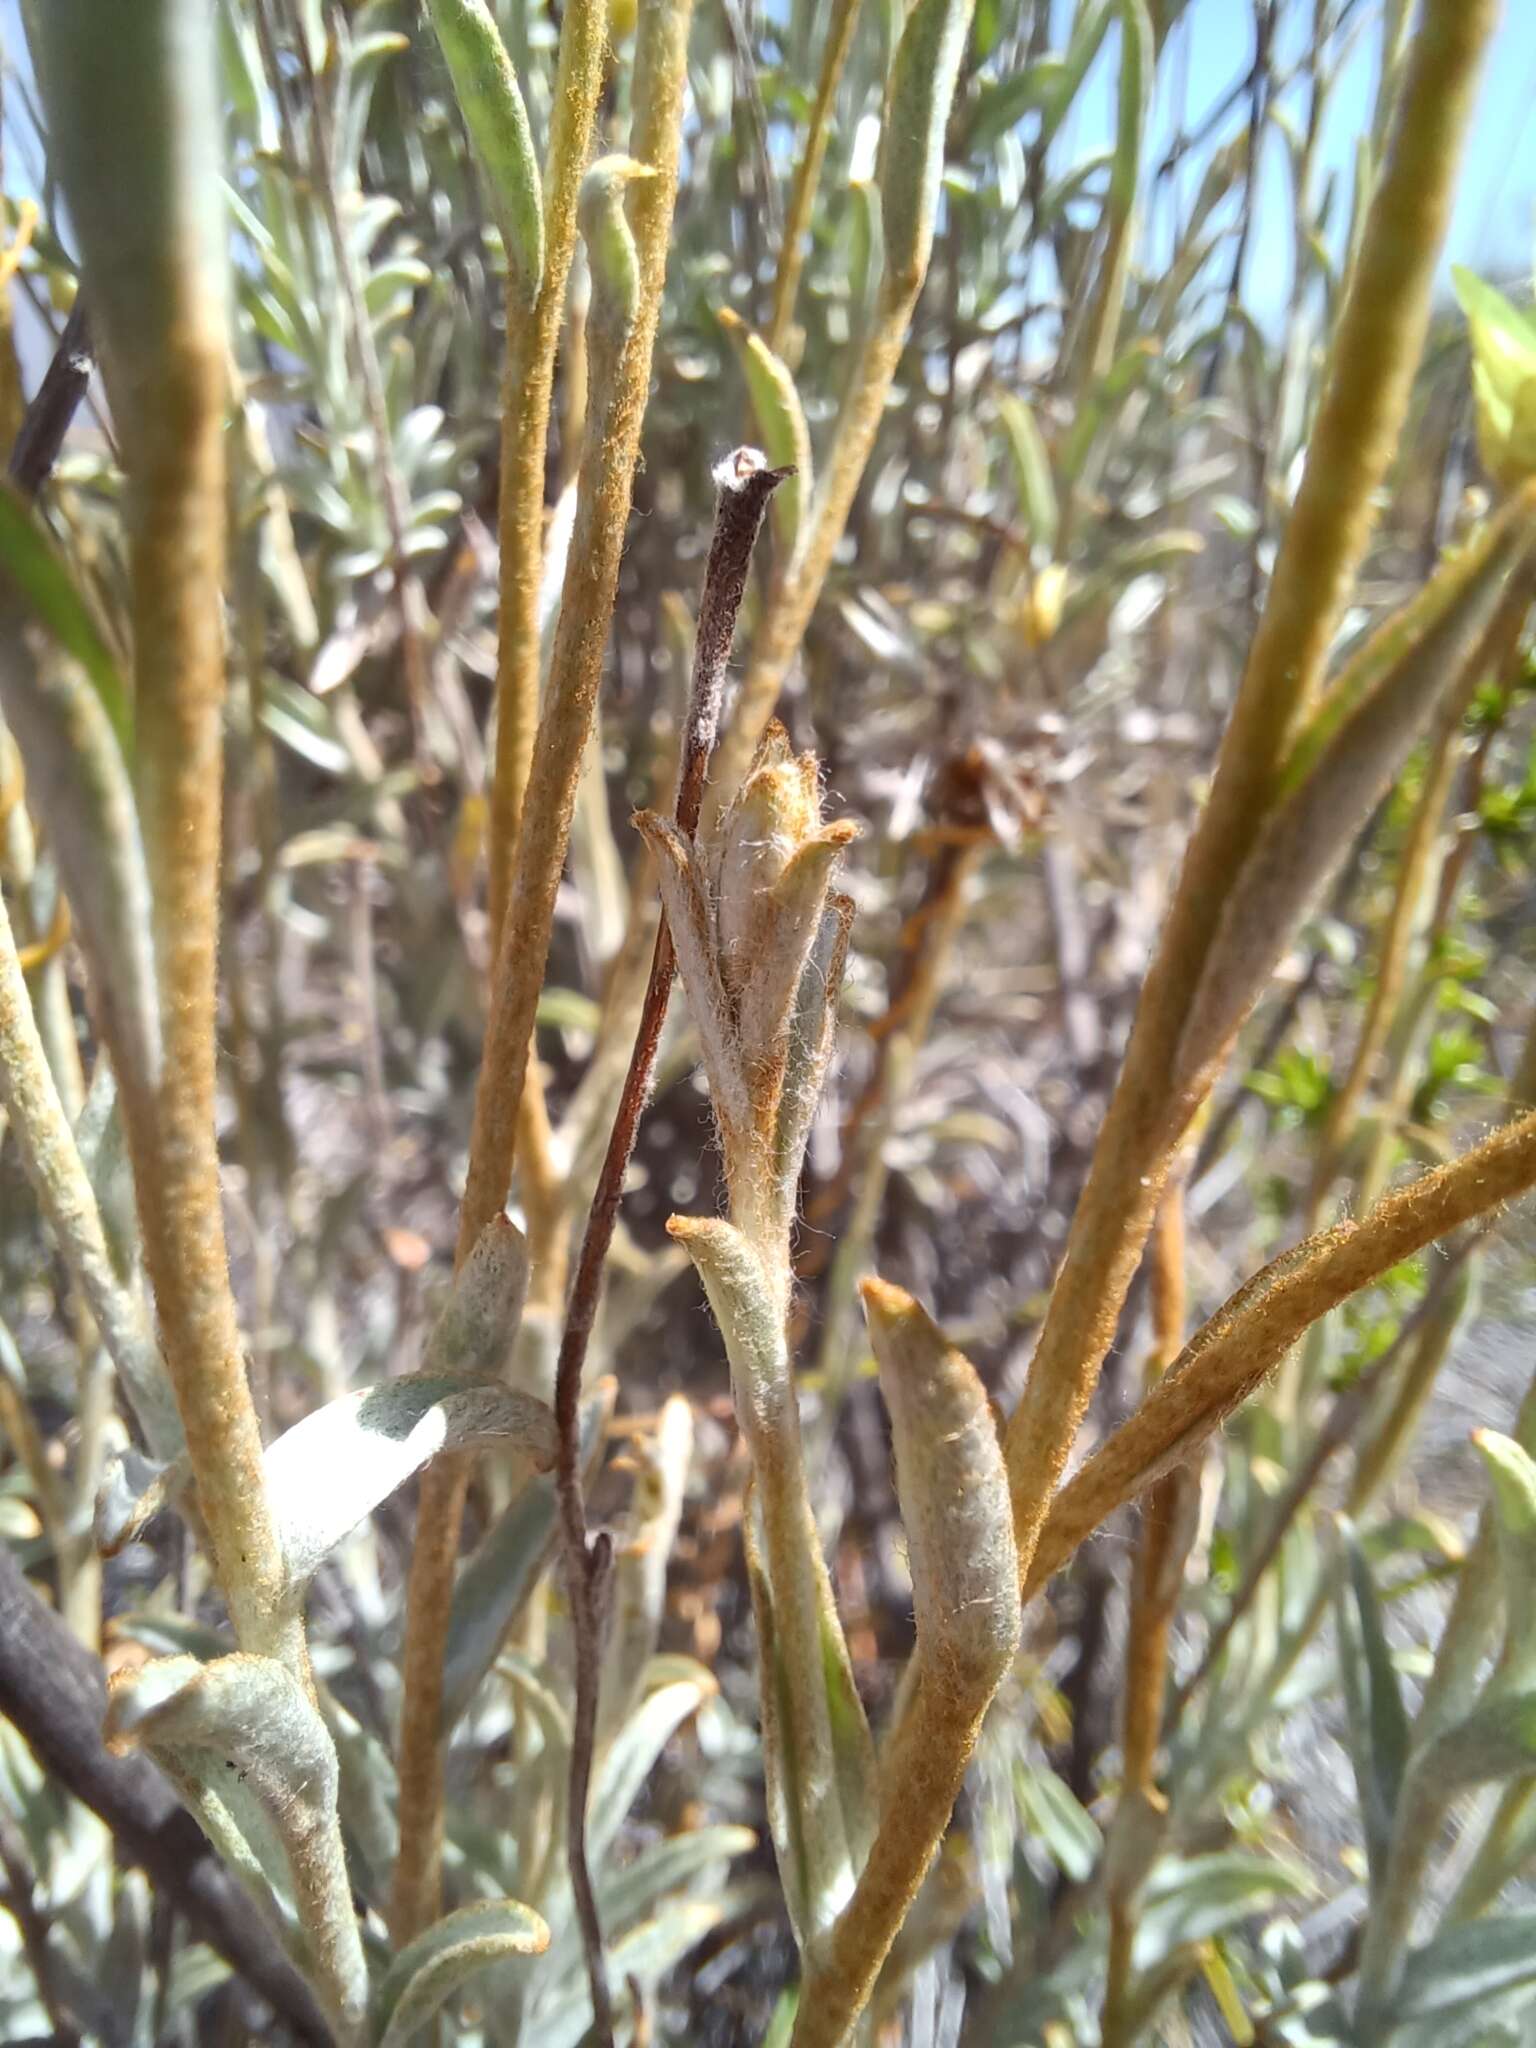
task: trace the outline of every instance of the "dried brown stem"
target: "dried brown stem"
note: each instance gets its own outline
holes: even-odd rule
[[[555,1396],[559,1449],[556,1471],[575,1639],[575,1696],[567,1809],[567,1852],[586,1951],[595,2014],[612,2030],[601,1929],[586,1856],[585,1821],[597,1722],[604,1596],[612,1560],[607,1536],[588,1541],[580,1462],[580,1397],[584,1364],[597,1313],[603,1273],[642,1112],[650,1089],[675,972],[675,956],[664,915],[660,924],[634,1045],[579,1253],[558,1359]],[[701,598],[674,813],[678,832],[689,841],[697,827],[709,759],[716,741],[726,671],[752,553],[769,500],[787,472],[767,468],[754,450],[740,448],[717,468],[717,517]]]
[[[27,497],[35,497],[54,467],[70,424],[85,397],[95,366],[84,292],[78,292],[44,377],[28,404],[9,457],[8,474],[12,483]]]

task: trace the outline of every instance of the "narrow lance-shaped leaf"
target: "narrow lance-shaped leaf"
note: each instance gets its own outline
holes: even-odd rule
[[[1033,412],[1023,399],[1011,392],[999,392],[994,403],[1004,431],[1013,468],[1020,514],[1032,541],[1049,557],[1055,545],[1058,527],[1058,506],[1048,451]]]
[[[1409,1744],[1408,1718],[1387,1641],[1374,1581],[1367,1561],[1351,1526],[1344,1524],[1341,1531],[1346,1548],[1353,1619],[1341,1614],[1341,1632],[1357,1626],[1364,1663],[1351,1715],[1357,1779],[1374,1888],[1383,1882]]]
[[[952,1699],[985,1700],[995,1690],[1017,1650],[1020,1625],[1016,1554],[1000,1442],[983,1386],[973,1367],[910,1295],[872,1277],[861,1288],[884,1399],[891,1418],[897,1489],[910,1556],[919,1660]]]
[[[1433,705],[1476,656],[1509,579],[1532,548],[1529,521],[1514,517],[1503,523],[1473,576],[1450,606],[1380,679],[1333,733],[1301,782],[1276,805],[1233,886],[1205,960],[1177,1055],[1176,1074],[1181,1084],[1192,1085],[1224,1047],[1258,994],[1307,905],[1334,867],[1409,751]]]
[[[160,1072],[161,1040],[156,1005],[149,883],[138,816],[110,693],[79,662],[79,636],[51,611],[42,621],[71,652],[62,656],[36,643],[39,627],[28,623],[8,575],[17,575],[18,556],[0,531],[0,704],[22,755],[30,799],[49,825],[75,927],[86,957],[92,1006],[115,1060],[141,1085],[154,1084]],[[13,517],[19,527],[31,528],[31,515],[0,487],[0,530]]]
[[[793,472],[775,493],[769,512],[786,561],[792,558],[811,497],[813,485],[812,449],[808,425],[792,373],[776,353],[731,307],[721,307],[716,314],[741,359],[753,415],[763,449],[772,465]]]
[[[762,1576],[769,1604],[776,1654],[774,1670],[764,1665],[765,1729],[776,1719],[767,1691],[776,1671],[783,1681],[782,1748],[794,1767],[780,1778],[794,1798],[787,1844],[804,1870],[806,1924],[812,1938],[830,1926],[854,1883],[847,1823],[843,1812],[823,1649],[819,1541],[805,1490],[798,1407],[788,1360],[781,1298],[755,1248],[738,1228],[717,1220],[673,1217],[667,1226],[693,1259],[725,1340],[738,1416],[750,1449],[762,1529]]]
[[[1515,1438],[1482,1428],[1473,1432],[1472,1441],[1482,1458],[1492,1482],[1506,1620],[1505,1646],[1499,1676],[1502,1687],[1517,1688],[1536,1679],[1536,1605],[1530,1597],[1536,1563],[1536,1462]]]
[[[692,1409],[684,1396],[673,1395],[663,1404],[653,1443],[642,1444],[637,1451],[638,1469],[631,1512],[631,1532],[616,1553],[599,1701],[598,1743],[600,1748],[625,1720],[643,1685],[646,1666],[657,1645],[665,1597],[668,1561],[679,1527],[693,1444]]]
[[[444,1663],[442,1720],[450,1730],[467,1708],[476,1687],[489,1672],[512,1625],[532,1592],[555,1538],[557,1506],[553,1479],[539,1476],[522,1489],[461,1572],[454,1587]],[[580,1458],[585,1479],[590,1480],[603,1451],[605,1429],[613,1409],[616,1387],[611,1379],[601,1382],[582,1410]]]
[[[882,1758],[883,1793],[879,1825],[852,1896],[823,1945],[813,1953],[793,2035],[794,2048],[831,2048],[848,2040],[943,1838],[986,1711],[1017,1650],[1020,1626],[1017,1555],[1002,1448],[980,1378],[909,1295],[872,1278],[862,1286],[871,1335],[892,1425],[900,1501],[911,1561],[917,1634],[913,1681]]]
[[[971,19],[972,0],[918,0],[905,21],[893,68],[887,122],[883,132],[879,173],[885,266],[881,292],[888,302],[899,302],[919,288],[931,250],[938,195],[943,171],[945,134]]]
[[[518,299],[525,309],[532,307],[542,286],[544,270],[544,225],[541,180],[521,88],[487,0],[428,0],[432,19],[449,67],[460,109],[491,183],[494,202]]]
[[[589,331],[613,348],[621,346],[635,319],[639,304],[640,282],[638,249],[624,207],[624,192],[630,183],[655,176],[654,169],[627,156],[617,153],[600,158],[586,173],[579,202],[579,218],[592,276],[592,297],[589,312]]]
[[[515,1957],[543,1954],[549,1945],[550,1931],[540,1914],[512,1899],[473,1903],[448,1914],[396,1955],[380,1985],[374,2001],[373,2022],[379,2048],[403,2048],[434,2016],[447,1999],[479,1971]]]

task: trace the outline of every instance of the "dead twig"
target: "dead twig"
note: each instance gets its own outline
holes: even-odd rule
[[[633,1050],[581,1245],[558,1358],[555,1403],[559,1442],[556,1478],[566,1551],[575,1652],[575,1700],[567,1813],[568,1857],[600,2036],[609,2004],[598,1914],[586,1858],[585,1817],[596,1733],[602,1626],[612,1552],[607,1533],[588,1539],[580,1460],[580,1399],[582,1374],[600,1296],[601,1282],[641,1114],[648,1096],[675,972],[675,954],[663,914]],[[717,515],[700,607],[674,814],[678,832],[690,841],[698,824],[708,764],[715,745],[726,671],[752,551],[772,492],[791,472],[769,469],[755,449],[737,449],[716,469]]]

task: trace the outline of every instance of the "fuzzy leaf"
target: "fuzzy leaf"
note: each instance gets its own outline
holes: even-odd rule
[[[918,0],[906,17],[892,68],[879,174],[885,257],[882,295],[900,302],[921,283],[930,255],[938,194],[943,173],[946,131],[969,27],[973,0]]]
[[[81,668],[99,698],[124,758],[131,753],[132,717],[128,692],[117,662],[105,644],[67,566],[32,512],[10,485],[0,484],[0,576],[60,649]]]
[[[742,1071],[736,1027],[717,961],[713,923],[696,857],[673,825],[653,812],[635,813],[633,823],[657,859],[659,886],[691,1014],[699,1038],[717,1115],[729,1128],[745,1129],[749,1115],[749,1099]]]
[[[1530,1596],[1533,1570],[1536,1566],[1536,1462],[1517,1440],[1488,1429],[1473,1431],[1472,1442],[1481,1455],[1492,1480],[1506,1618],[1505,1678],[1517,1684],[1536,1675],[1536,1616]]]
[[[792,1216],[808,1137],[834,1045],[838,1005],[844,977],[854,911],[851,898],[835,892],[828,896],[820,924],[807,956],[791,1014],[774,1147],[774,1170],[779,1183],[779,1207],[786,1217]]]
[[[1465,269],[1453,268],[1453,282],[1467,320],[1473,355],[1473,383],[1479,452],[1490,475],[1508,486],[1536,473],[1536,320],[1512,304],[1501,292]]]
[[[150,1460],[130,1447],[108,1463],[95,1501],[94,1532],[98,1547],[106,1558],[115,1556],[138,1538],[186,1485],[191,1477],[190,1463],[184,1454],[167,1465]]]
[[[1526,1690],[1487,1697],[1460,1723],[1443,1734],[1422,1755],[1416,1766],[1447,1790],[1494,1782],[1536,1770],[1536,1691]]]
[[[1167,1859],[1155,1868],[1148,1881],[1136,1937],[1135,1962],[1139,1971],[1154,1967],[1182,1945],[1214,1936],[1249,1917],[1268,1901],[1283,1895],[1306,1897],[1316,1888],[1306,1871],[1272,1857],[1236,1849],[1189,1858]]]
[[[512,1899],[479,1902],[450,1913],[399,1952],[380,1985],[374,2008],[374,2025],[378,2048],[403,2048],[461,1986],[478,1971],[511,1958],[542,1954],[550,1942],[549,1927],[538,1913]]]
[[[1499,2018],[1511,2017],[1511,1994],[1536,1995],[1536,1914],[1525,1912],[1449,1927],[1408,1957],[1401,1984],[1387,2016],[1394,2048],[1447,2048],[1450,2040],[1462,2038],[1457,2022],[1493,2020],[1496,2001]]]
[[[723,1903],[675,1899],[610,1946],[607,1963],[614,1983],[627,1985],[630,1979],[648,1987],[673,1968],[719,1924],[726,1910]],[[537,2048],[577,2048],[591,2027],[591,2002],[584,1986],[539,2008],[537,2020]],[[567,1981],[580,1982],[580,1973],[571,1973]]]
[[[617,346],[628,334],[638,308],[640,286],[638,252],[624,207],[624,191],[631,182],[656,176],[653,168],[620,153],[601,157],[585,174],[579,202],[579,222],[587,250],[592,280],[592,297],[589,319],[593,331]]]
[[[771,465],[792,472],[775,492],[769,509],[773,525],[786,556],[792,556],[811,500],[813,482],[812,449],[808,426],[792,372],[766,342],[729,307],[721,307],[716,315],[740,356],[758,437]]]
[[[490,1382],[499,1378],[507,1367],[516,1338],[528,1284],[527,1241],[507,1217],[501,1215],[486,1226],[454,1280],[450,1296],[429,1337],[422,1360],[422,1375]]]
[[[158,1081],[161,1055],[160,1023],[155,993],[149,881],[138,815],[125,759],[107,702],[79,666],[34,646],[13,599],[0,592],[0,702],[23,758],[29,799],[49,823],[70,908],[89,968],[92,995],[100,1023],[116,1061],[146,1086]]]
[[[1015,1774],[1018,1793],[1030,1823],[1065,1876],[1075,1883],[1087,1882],[1104,1851],[1104,1841],[1100,1829],[1063,1780],[1047,1767],[1020,1766]]]
[[[616,1553],[599,1697],[599,1749],[626,1718],[640,1692],[647,1665],[657,1646],[665,1601],[668,1562],[678,1532],[693,1445],[693,1412],[685,1396],[673,1395],[663,1404],[655,1437],[636,1451],[640,1464],[631,1510],[631,1531]]]
[[[541,180],[523,96],[495,19],[485,0],[429,0],[430,13],[449,67],[460,109],[488,176],[518,301],[526,311],[534,305],[542,286],[544,270],[544,224]]]
[[[1476,559],[1476,569],[1441,615],[1408,646],[1330,735],[1301,779],[1273,809],[1242,871],[1234,880],[1191,1002],[1176,1062],[1178,1082],[1187,1086],[1220,1053],[1258,995],[1306,908],[1403,762],[1432,707],[1476,657],[1508,581],[1531,547],[1530,521],[1511,515]]]
[[[907,1537],[913,1583],[918,1655],[924,1668],[941,1675],[946,1692],[989,1699],[1012,1662],[1019,1640],[1018,1568],[1002,1449],[984,1388],[971,1363],[954,1348],[912,1296],[872,1277],[861,1288],[883,1394],[892,1422],[897,1490]]]
[[[541,1470],[551,1469],[555,1454],[555,1427],[551,1410],[531,1396],[500,1386],[472,1386],[446,1376],[412,1375],[343,1396],[302,1420],[270,1446],[264,1461],[271,1507],[288,1573],[290,1595],[301,1595],[325,1557],[376,1507],[438,1453],[503,1441],[523,1450]]]

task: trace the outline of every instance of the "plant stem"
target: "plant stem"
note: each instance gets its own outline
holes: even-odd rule
[[[859,0],[833,0],[816,95],[796,167],[784,220],[769,323],[764,335],[768,348],[782,358],[791,329],[814,203],[830,132],[832,109],[857,22]]]
[[[601,0],[573,0],[564,13],[552,103],[544,196],[544,261],[541,284],[531,310],[524,308],[509,280],[502,414],[499,515],[499,623],[495,691],[497,735],[488,824],[489,917],[494,958],[511,889],[539,708],[538,602],[542,568],[546,454],[556,361],[577,230],[577,204],[587,161],[607,42],[608,10]]]
[[[1275,797],[1292,735],[1317,689],[1342,604],[1369,537],[1373,498],[1396,444],[1427,317],[1429,296],[1480,56],[1497,15],[1492,0],[1429,0],[1413,49],[1391,156],[1374,198],[1362,255],[1335,339],[1325,391],[1303,478],[1219,758],[1210,798],[1194,835],[1144,990],[1120,1078],[1105,1120],[1024,1391],[1006,1435],[1021,1571],[1025,1573],[1107,1350],[1182,1129],[1169,1127],[1170,1088],[1188,1007],[1232,877],[1252,849]]]
[[[1400,1260],[1536,1185],[1536,1112],[1509,1123],[1459,1159],[1386,1196],[1356,1225],[1340,1226],[1282,1256],[1242,1290],[1205,1326],[1131,1419],[1093,1456],[1053,1503],[1023,1587],[1028,1599],[1116,1507],[1134,1497],[1190,1452],[1255,1389],[1309,1326]]]
[[[633,156],[656,174],[636,184],[628,201],[638,259],[638,295],[632,319],[612,363],[592,335],[593,390],[566,581],[520,828],[516,869],[498,946],[491,1010],[482,1056],[458,1246],[459,1264],[507,1200],[530,1045],[584,751],[591,728],[613,607],[662,293],[677,183],[691,0],[645,0],[637,31]],[[463,1459],[441,1459],[424,1475],[409,1585],[400,1748],[400,1849],[390,1912],[396,1942],[413,1939],[434,1917],[440,1891],[442,1812],[442,1662],[468,1467]]]
[[[598,2028],[611,2032],[612,2020],[600,1923],[586,1855],[586,1812],[597,1726],[602,1624],[613,1554],[606,1533],[589,1545],[581,1477],[580,1406],[583,1369],[598,1307],[602,1278],[643,1107],[648,1097],[675,972],[675,953],[663,914],[633,1049],[581,1246],[558,1357],[555,1396],[559,1449],[556,1471],[575,1643],[575,1690],[567,1815],[567,1851]],[[752,450],[740,449],[717,468],[717,514],[696,629],[690,698],[680,759],[674,817],[680,835],[691,841],[698,822],[708,764],[716,741],[726,671],[751,556],[769,500],[786,473],[766,468]]]

